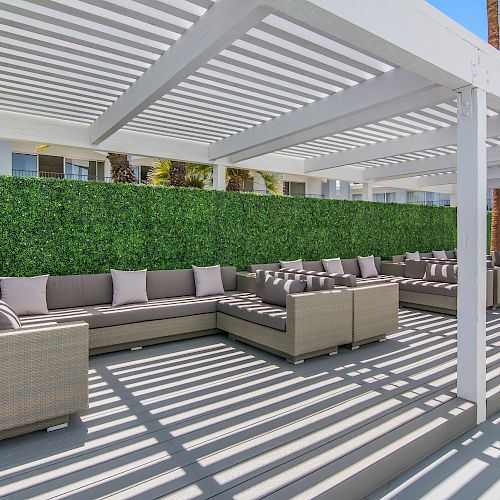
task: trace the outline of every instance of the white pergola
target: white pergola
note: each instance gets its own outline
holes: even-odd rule
[[[40,0],[0,0],[0,140],[30,142],[211,163],[215,164],[215,187],[223,188],[226,165],[310,175],[361,183],[368,198],[375,184],[423,190],[435,186],[455,186],[458,197],[460,274],[458,332],[458,395],[477,404],[479,422],[485,419],[485,294],[486,188],[500,186],[500,53],[421,0]]]

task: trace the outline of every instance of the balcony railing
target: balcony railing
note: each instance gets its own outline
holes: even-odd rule
[[[450,200],[421,200],[417,201],[407,201],[407,203],[412,204],[422,205],[433,206],[450,206]]]

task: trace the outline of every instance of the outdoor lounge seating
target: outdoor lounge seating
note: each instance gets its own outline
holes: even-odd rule
[[[0,440],[41,429],[56,429],[66,426],[70,415],[88,407],[88,325],[83,322],[73,322],[62,325],[43,326],[32,328],[26,327],[15,330],[0,331],[0,351],[2,355],[0,366]]]

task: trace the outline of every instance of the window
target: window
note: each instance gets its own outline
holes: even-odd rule
[[[285,195],[296,196],[305,196],[306,192],[306,186],[305,182],[297,182],[285,181],[283,185],[283,194]]]
[[[143,182],[141,183],[147,182],[148,178],[147,175],[151,167],[147,166],[131,166],[132,169],[135,177],[138,181]]]
[[[64,161],[63,157],[55,156],[43,155],[39,155],[39,175],[42,176],[61,178],[65,177],[64,176]]]
[[[26,154],[18,153],[12,153],[12,176],[22,176],[24,177],[37,176],[38,172],[38,162],[37,155]]]
[[[88,160],[66,159],[65,164],[65,178],[69,179],[84,180],[97,180],[104,181],[104,162],[92,160]]]

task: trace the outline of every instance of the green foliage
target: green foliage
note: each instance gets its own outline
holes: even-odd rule
[[[251,263],[263,263],[300,258],[311,260],[340,256],[346,258],[372,254],[385,257],[407,251],[427,251],[456,248],[456,210],[452,208],[273,196],[182,188],[158,187],[139,185],[119,185],[78,181],[0,177],[0,276],[33,275],[48,273],[55,275],[108,272],[110,268],[127,269],[156,269],[187,268],[193,265],[235,265],[239,270]]]

